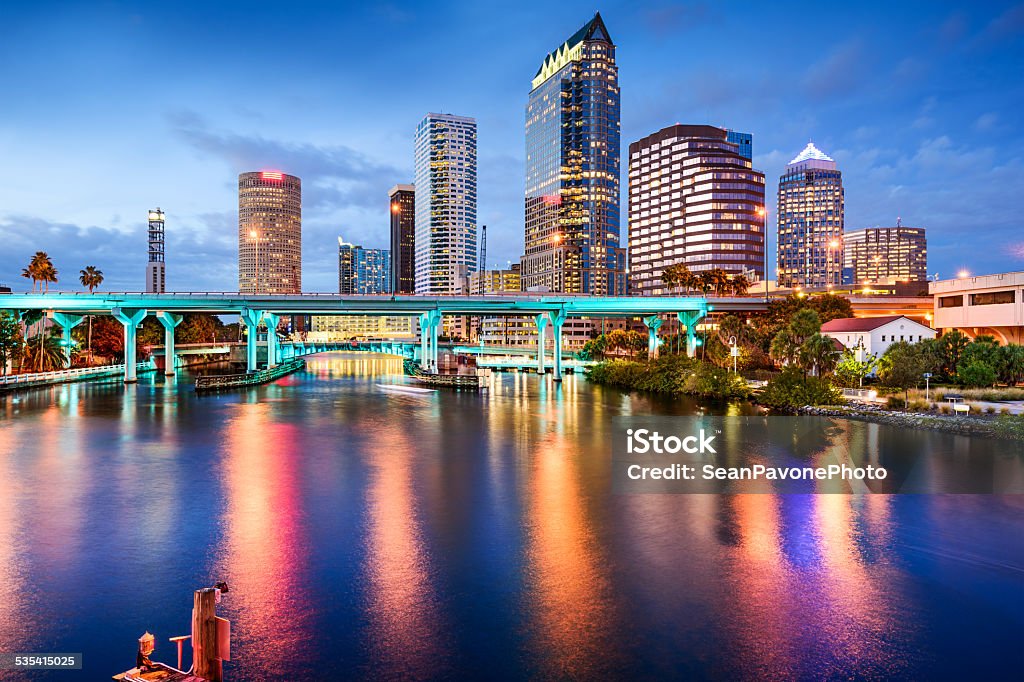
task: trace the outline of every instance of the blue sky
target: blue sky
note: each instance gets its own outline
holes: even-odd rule
[[[962,267],[978,273],[1024,269],[1024,210],[1017,199],[1024,191],[1024,4],[1004,2],[787,2],[417,3],[249,2],[2,3],[0,22],[0,283],[28,289],[19,272],[36,249],[49,251],[63,277],[59,288],[77,288],[77,271],[90,263],[105,271],[109,290],[139,290],[144,282],[146,209],[159,206],[168,214],[168,287],[173,290],[236,290],[237,173],[273,167],[301,176],[304,184],[304,289],[336,291],[336,236],[372,247],[388,246],[387,188],[412,179],[414,126],[428,110],[475,116],[479,125],[479,222],[488,225],[489,263],[518,259],[523,241],[524,107],[531,79],[544,56],[600,10],[617,46],[622,90],[622,146],[672,123],[709,123],[754,133],[755,166],[767,174],[771,196],[784,165],[810,140],[837,160],[844,173],[848,229],[902,223],[929,229],[930,271],[948,278]]]

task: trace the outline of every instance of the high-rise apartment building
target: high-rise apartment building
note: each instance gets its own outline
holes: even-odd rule
[[[413,294],[415,289],[415,187],[410,184],[397,184],[389,190],[390,240],[391,266],[391,292],[398,294]]]
[[[843,236],[843,284],[893,284],[901,282],[925,282],[928,278],[926,233],[924,228],[904,227],[898,219],[896,227],[876,227],[847,232]]]
[[[757,211],[765,205],[764,174],[753,169],[750,160],[739,153],[739,146],[727,140],[728,130],[706,125],[673,125],[631,144],[629,148],[629,200],[628,213],[630,277],[631,293],[639,295],[658,295],[675,293],[660,280],[664,270],[671,265],[683,263],[690,271],[699,272],[719,268],[731,273],[746,274],[753,279],[762,277],[764,270],[764,225]]]
[[[802,152],[788,164],[779,182],[777,218],[778,232],[778,279],[780,287],[824,288],[841,284],[843,263],[844,195],[841,172],[834,161],[809,142]]]
[[[339,294],[380,294],[391,293],[391,253],[384,249],[368,249],[348,243],[338,237],[338,252]]]
[[[626,294],[625,249],[620,248],[620,93],[615,48],[599,13],[559,47],[545,57],[533,80],[526,111],[525,253],[521,260],[524,289],[603,295]]]
[[[162,293],[166,292],[165,235],[165,213],[159,208],[148,211],[148,260],[146,270],[146,279],[145,292],[150,293]]]
[[[300,293],[302,269],[301,232],[301,183],[300,178],[277,171],[242,172],[239,176],[239,228],[238,235],[239,273],[239,291],[243,293]]]
[[[464,292],[468,275],[477,269],[477,126],[474,118],[444,114],[429,113],[417,127],[415,145],[415,293],[430,295],[456,295]]]

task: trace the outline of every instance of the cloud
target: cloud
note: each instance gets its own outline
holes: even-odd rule
[[[275,167],[303,179],[303,209],[322,210],[338,209],[348,206],[377,207],[386,205],[386,190],[395,183],[408,180],[409,172],[375,160],[347,146],[281,142],[256,135],[247,135],[212,130],[193,112],[181,112],[168,117],[174,134],[201,154],[225,161],[236,173]]]
[[[974,124],[975,129],[980,132],[989,132],[996,128],[998,123],[998,115],[993,112],[987,112],[977,118]]]
[[[813,97],[824,98],[839,94],[848,95],[858,88],[867,75],[870,66],[867,53],[859,39],[853,39],[837,46],[823,59],[810,67],[805,74],[803,84],[807,93]]]
[[[105,275],[104,290],[139,291],[144,289],[144,277],[147,258],[146,234],[144,229],[128,232],[102,227],[51,221],[29,215],[8,215],[0,219],[0,238],[5,244],[5,257],[0,264],[0,280],[17,290],[23,283],[28,290],[28,281],[20,277],[21,270],[36,250],[47,251],[59,272],[58,290],[80,290],[78,272],[89,264],[98,267]],[[169,215],[167,234],[167,266],[168,288],[181,291],[237,291],[236,261],[237,219],[233,213],[205,214],[185,223],[175,221]]]
[[[990,22],[986,30],[989,37],[1000,40],[1016,37],[1024,32],[1024,2],[1009,8]]]
[[[675,35],[717,22],[720,17],[709,3],[701,2],[688,2],[686,3],[675,3],[646,9],[643,15],[650,29],[659,36]]]

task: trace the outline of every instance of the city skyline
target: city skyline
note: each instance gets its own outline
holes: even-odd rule
[[[247,106],[239,88],[254,87],[253,74],[230,83],[232,51],[248,47],[244,29],[270,22],[275,10],[260,7],[247,17],[214,11],[205,29],[188,25],[189,6],[179,19],[152,8],[133,15],[113,5],[102,12],[70,9],[55,17],[34,8],[8,10],[3,51],[22,68],[0,75],[0,84],[10,96],[0,139],[7,160],[0,185],[0,281],[19,290],[21,262],[38,249],[48,250],[65,272],[93,263],[109,274],[104,289],[136,289],[147,235],[140,210],[158,204],[174,217],[174,230],[168,234],[168,289],[225,289],[234,278],[214,265],[234,256],[232,178],[242,171],[274,167],[307,179],[307,212],[303,222],[306,289],[329,291],[336,275],[332,242],[338,224],[353,225],[352,239],[373,247],[387,247],[387,215],[379,197],[391,185],[412,180],[411,126],[425,110],[458,111],[481,121],[479,223],[488,223],[491,261],[517,260],[522,251],[522,107],[536,61],[599,8],[620,50],[623,136],[628,141],[675,122],[710,123],[755,135],[754,167],[768,175],[769,225],[773,225],[775,178],[810,137],[841,164],[847,196],[846,225],[852,229],[891,224],[894,216],[929,228],[930,270],[948,278],[962,267],[976,273],[1022,269],[1024,256],[1015,209],[997,198],[1023,174],[1015,102],[1022,88],[1013,70],[1023,13],[1007,4],[961,9],[929,6],[889,8],[885,26],[872,25],[867,14],[834,9],[781,21],[754,5],[732,13],[701,6],[656,5],[634,14],[621,3],[507,10],[504,20],[531,30],[489,62],[403,89],[400,103],[383,97],[368,75],[342,70],[329,96],[312,84],[341,54],[317,64],[317,56],[331,56],[319,21],[339,32],[345,13],[355,13],[363,26],[389,27],[410,46],[391,55],[374,51],[383,69],[423,47],[416,22],[451,20],[461,5],[440,4],[436,20],[420,7],[311,9],[291,19],[281,44],[308,43],[307,53],[281,54],[260,75],[266,86],[281,88],[281,102]],[[159,57],[190,77],[182,80],[140,52],[147,31],[157,26],[178,32]],[[457,34],[495,40],[506,30],[478,11],[468,11],[450,27]],[[786,47],[787,37],[800,32],[822,36],[820,59]],[[689,66],[665,60],[681,39],[695,57]],[[223,45],[206,44],[192,55],[185,46],[223,28]],[[142,115],[133,101],[155,88],[164,94]],[[34,59],[44,47],[65,43],[72,31],[81,44]],[[876,41],[895,45],[882,62],[865,48]],[[441,47],[416,70],[443,62],[455,52]],[[757,34],[766,49],[723,44]],[[973,250],[979,230],[999,248]],[[370,38],[353,36],[352,49],[370,46]],[[43,92],[60,93],[62,106],[51,103]],[[109,66],[118,76],[116,86],[104,72]],[[57,288],[78,288],[65,280]]]

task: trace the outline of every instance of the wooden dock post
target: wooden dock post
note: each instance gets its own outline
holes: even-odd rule
[[[212,682],[223,682],[222,662],[217,649],[216,588],[205,588],[194,591],[194,607],[192,620],[193,674]]]

